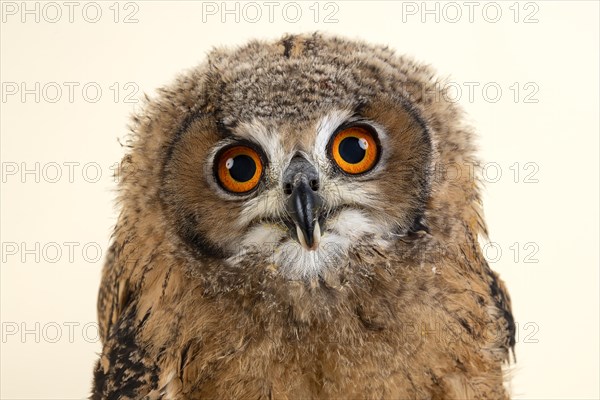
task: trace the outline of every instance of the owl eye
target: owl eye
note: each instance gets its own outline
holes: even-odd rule
[[[263,165],[259,153],[254,149],[245,145],[233,145],[235,146],[227,147],[220,151],[216,158],[215,167],[217,179],[220,185],[226,190],[230,192],[241,194],[249,192],[255,188],[258,184],[262,175]]]
[[[355,175],[364,173],[372,169],[376,163],[379,157],[379,148],[377,139],[374,132],[370,129],[364,126],[357,125],[343,129],[334,135],[330,142],[330,155],[333,160],[342,171],[346,173]]]

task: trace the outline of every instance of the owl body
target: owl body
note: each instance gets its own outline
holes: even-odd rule
[[[463,123],[460,110],[442,97],[433,71],[383,47],[314,34],[289,36],[273,43],[256,41],[234,50],[214,50],[206,63],[179,77],[173,85],[162,89],[134,121],[131,149],[124,159],[120,196],[121,212],[103,274],[98,303],[103,350],[94,373],[93,398],[335,398],[506,399],[502,367],[514,345],[514,326],[507,291],[481,255],[477,237],[486,234],[479,198],[470,128]],[[452,175],[442,173],[450,166]]]

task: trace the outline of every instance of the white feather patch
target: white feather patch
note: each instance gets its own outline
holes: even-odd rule
[[[326,153],[326,148],[331,136],[340,125],[347,121],[351,117],[352,113],[350,110],[339,110],[330,113],[320,120],[317,126],[317,134],[314,147],[316,155],[319,157],[324,157]]]
[[[355,209],[344,209],[339,214],[327,221],[327,229],[323,233],[318,248],[314,251],[308,251],[295,240],[290,237],[287,229],[274,224],[261,224],[253,228],[245,234],[240,248],[236,249],[236,254],[227,261],[234,265],[241,261],[246,253],[260,253],[268,264],[274,264],[283,275],[290,279],[299,279],[313,277],[339,265],[341,260],[346,258],[353,245],[360,242],[365,236],[370,236],[378,245],[385,246],[387,242],[383,237],[390,229],[384,224],[379,224],[367,216],[363,211]]]

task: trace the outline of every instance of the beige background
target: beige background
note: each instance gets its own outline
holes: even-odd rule
[[[2,2],[1,53],[2,262],[1,273],[1,399],[79,399],[88,395],[93,363],[100,349],[95,324],[95,304],[102,259],[97,250],[106,251],[115,218],[113,168],[123,154],[117,140],[127,132],[128,115],[138,106],[128,101],[171,81],[176,73],[200,62],[212,45],[240,44],[253,37],[278,38],[282,33],[320,30],[383,43],[434,65],[463,91],[460,100],[480,134],[480,155],[488,162],[485,209],[493,244],[486,246],[488,259],[508,284],[518,325],[517,363],[513,370],[512,388],[515,398],[598,398],[599,355],[598,340],[598,109],[598,13],[598,3],[557,1],[476,3],[471,19],[465,2],[426,4],[440,15],[424,14],[422,2],[320,2],[316,23],[313,2],[279,2],[270,21],[267,6],[259,0],[263,18],[253,23],[256,9],[239,7],[239,23],[235,14],[221,16],[222,2],[204,2],[205,10],[219,9],[216,15],[203,14],[203,3],[154,1],[122,3],[77,3],[70,22],[68,6],[27,2],[31,14],[24,13],[22,2]],[[298,7],[302,13],[297,22],[293,22]],[[103,13],[94,24],[97,7]],[[94,102],[98,86],[103,93]],[[138,22],[123,23],[126,16]],[[497,87],[503,94],[495,100]],[[475,89],[469,99],[469,85]]]

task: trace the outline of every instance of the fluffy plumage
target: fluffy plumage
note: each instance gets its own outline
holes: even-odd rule
[[[387,49],[341,38],[313,35],[287,36],[276,42],[254,41],[235,50],[219,49],[210,52],[207,62],[182,75],[146,104],[144,111],[135,118],[130,151],[124,158],[119,200],[122,208],[102,277],[98,306],[103,349],[94,374],[93,398],[171,399],[220,398],[276,398],[505,399],[502,366],[514,344],[514,326],[507,292],[482,255],[477,238],[486,234],[477,182],[471,171],[476,164],[471,131],[456,104],[445,102],[433,70]],[[319,211],[322,233],[316,250],[308,250],[285,222],[290,221],[282,177],[295,156],[307,161],[319,172],[318,187],[313,189],[324,201]],[[222,190],[215,180],[213,161],[220,148],[241,139],[261,148],[267,160],[259,188],[240,197]],[[358,177],[337,172],[326,152],[331,137],[341,124],[366,123],[377,133],[382,153],[374,169]],[[451,166],[452,174],[439,173]]]

